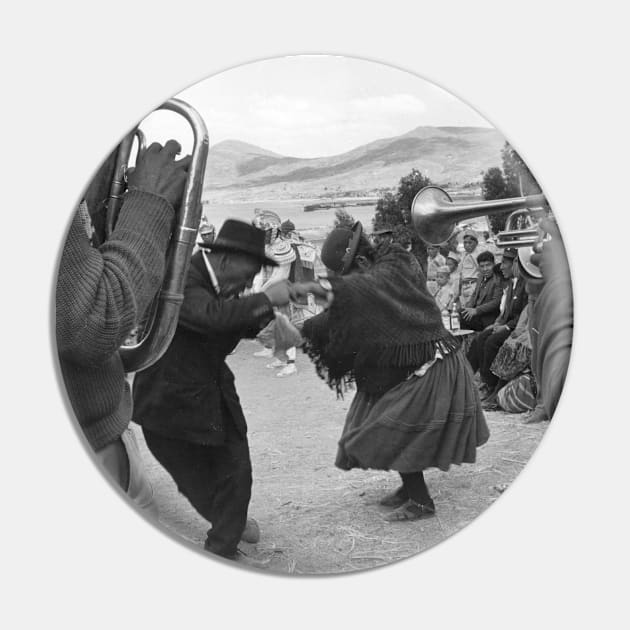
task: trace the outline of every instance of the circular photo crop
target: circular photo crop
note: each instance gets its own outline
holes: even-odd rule
[[[318,55],[275,58],[238,67],[209,78],[173,97],[127,132],[95,171],[73,212],[61,254],[56,286],[56,338],[61,374],[82,440],[114,487],[165,532],[208,557],[279,574],[338,574],[383,566],[435,546],[468,524],[497,500],[526,465],[554,415],[567,371],[572,339],[573,307],[569,267],[556,217],[531,170],[505,136],[469,106],[436,85],[392,67],[353,58]]]

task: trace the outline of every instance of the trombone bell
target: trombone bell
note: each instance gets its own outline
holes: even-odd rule
[[[521,271],[527,277],[539,279],[542,273],[530,260],[543,239],[543,235],[531,218],[547,208],[546,200],[543,194],[463,204],[455,204],[447,192],[436,186],[428,186],[419,191],[412,202],[411,215],[413,226],[420,237],[426,244],[437,246],[446,242],[454,234],[457,223],[479,216],[488,216],[511,211],[506,223],[506,229],[497,235],[497,245],[501,248],[511,247],[518,248],[518,260]]]
[[[454,233],[457,223],[479,216],[490,216],[508,211],[523,213],[527,208],[537,208],[547,204],[544,195],[540,194],[522,197],[495,200],[463,204],[455,204],[447,192],[436,186],[428,186],[419,191],[412,202],[411,217],[413,225],[421,239],[427,244],[437,246],[447,241]],[[532,241],[524,241],[520,240],[526,235],[520,230],[512,230],[506,233],[500,233],[507,237],[502,244],[499,234],[499,246],[503,247],[512,246],[516,247],[530,245]],[[534,231],[530,231],[527,236],[530,240],[534,235]]]

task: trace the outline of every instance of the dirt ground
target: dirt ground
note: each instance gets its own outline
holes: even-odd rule
[[[317,377],[309,359],[298,350],[298,373],[285,378],[277,378],[277,370],[265,368],[269,359],[252,357],[261,347],[257,342],[245,340],[228,360],[236,376],[236,382],[249,428],[249,438],[254,476],[250,513],[260,524],[261,538],[257,545],[241,543],[244,561],[264,570],[287,574],[325,574],[355,571],[391,563],[430,548],[464,527],[490,506],[521,471],[543,436],[548,423],[524,425],[524,415],[487,412],[487,419],[491,433],[490,441],[479,449],[476,465],[453,466],[448,473],[430,469],[425,476],[436,505],[436,517],[413,522],[389,523],[382,518],[388,511],[378,505],[379,498],[399,486],[398,474],[391,472],[354,470],[346,473],[334,467],[336,446],[353,393],[341,400]],[[171,479],[147,450],[140,431],[134,425],[155,491],[162,524],[170,531],[202,549],[208,525],[177,491]]]

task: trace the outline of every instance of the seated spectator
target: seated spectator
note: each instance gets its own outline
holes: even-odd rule
[[[477,261],[477,256],[484,250],[479,248],[478,243],[478,236],[474,230],[468,229],[464,233],[463,240],[464,252],[460,263],[461,281],[461,302],[463,306],[468,306],[479,279],[479,267]]]
[[[492,372],[498,379],[493,392],[483,403],[484,409],[493,410],[499,407],[510,413],[520,413],[533,410],[535,403],[535,388],[531,371],[532,348],[528,325],[529,311],[529,305],[525,305],[521,313],[516,327],[500,348],[490,368]]]
[[[450,310],[455,299],[453,288],[450,282],[450,272],[448,267],[445,265],[438,268],[436,282],[437,286],[437,290],[432,294],[441,311],[445,309]]]
[[[446,257],[446,265],[449,269],[450,273],[450,282],[453,288],[454,295],[458,301],[459,299],[461,284],[461,274],[459,268],[460,256],[455,252],[451,250]]]
[[[460,309],[460,318],[463,326],[471,330],[480,331],[492,324],[499,314],[499,310],[503,291],[500,280],[494,273],[494,255],[488,251],[483,251],[477,257],[480,274],[480,278],[470,299],[468,305]]]
[[[437,271],[439,267],[443,267],[446,263],[446,259],[440,254],[437,246],[431,245],[427,245],[427,252],[428,256],[426,269],[427,269],[426,275],[427,283],[427,287],[430,293],[434,294],[437,290]]]
[[[507,248],[504,252],[501,264],[501,270],[507,282],[500,305],[500,312],[494,323],[488,326],[474,338],[466,355],[474,372],[479,370],[482,381],[481,392],[482,398],[487,398],[494,388],[498,379],[491,371],[490,368],[502,344],[516,327],[522,310],[527,302],[527,295],[525,291],[525,282],[520,276],[517,264],[517,249]]]

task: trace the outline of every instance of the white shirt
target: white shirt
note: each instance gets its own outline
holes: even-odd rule
[[[220,287],[215,273],[207,256],[207,252],[203,250],[203,258],[213,287],[217,295],[220,295]]]

